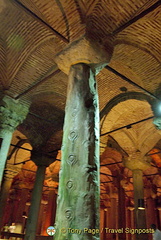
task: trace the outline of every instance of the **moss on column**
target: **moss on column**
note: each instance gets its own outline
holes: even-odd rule
[[[99,227],[99,197],[100,199],[99,190],[99,118],[98,97],[96,87],[95,75],[88,65],[81,63],[71,66],[69,77],[69,81],[67,97],[66,110],[62,148],[62,159],[60,176],[57,213],[56,216],[56,233],[54,237],[55,240],[75,240],[79,239],[83,240],[94,239],[99,239],[99,235],[98,231]],[[97,230],[97,233],[93,233]],[[91,233],[92,228],[93,232]]]

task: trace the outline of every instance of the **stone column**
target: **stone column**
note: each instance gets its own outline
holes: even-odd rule
[[[24,220],[23,213],[25,210],[26,203],[28,199],[29,191],[29,189],[22,189],[21,192],[19,204],[16,215],[16,219],[15,221],[16,225],[19,224],[17,225],[21,225],[21,233],[23,233],[23,226]]]
[[[100,210],[100,229],[103,229],[103,231],[101,231],[100,238],[101,240],[105,240],[105,230],[106,226],[105,217],[105,208],[101,207]]]
[[[157,219],[156,208],[155,199],[149,198],[146,200],[147,208],[146,207],[147,212],[146,210],[147,222],[147,226],[148,228],[152,225],[151,224],[155,223],[153,224],[157,224]]]
[[[38,168],[37,168],[35,181],[33,191],[32,190],[31,205],[29,211],[26,227],[26,231],[25,235],[24,240],[31,240],[35,239],[37,226],[38,219],[40,206],[41,202],[43,186],[45,175],[46,168],[52,162],[51,159],[46,156],[41,155],[33,153],[31,155],[31,159],[34,161]]]
[[[4,177],[2,186],[0,194],[0,229],[2,229],[4,223],[3,220],[4,220],[3,217],[5,212],[5,208],[7,203],[7,199],[9,195],[9,191],[14,177],[15,176],[17,175],[19,171],[18,168],[10,164],[7,164],[6,168],[4,172]]]
[[[45,213],[46,203],[47,205],[47,203],[43,201],[41,201],[39,212],[37,224],[36,234],[39,235],[41,235],[41,233],[43,225],[43,217]],[[50,226],[49,224],[48,227]]]
[[[125,203],[125,192],[123,188],[120,183],[120,182],[122,178],[121,176],[118,176],[118,227],[119,229],[123,229],[123,232],[118,234],[118,239],[120,240],[124,240],[126,239],[126,235],[124,230],[126,226],[126,220]]]
[[[3,172],[5,167],[7,156],[11,141],[12,135],[12,134],[18,125],[23,122],[28,112],[28,107],[25,106],[18,103],[18,101],[14,100],[7,96],[1,96],[0,99],[0,187],[1,185],[3,176]]]
[[[99,118],[98,97],[95,76],[96,72],[100,70],[107,59],[106,59],[105,55],[109,57],[107,53],[100,48],[86,39],[82,39],[74,43],[58,56],[55,60],[60,68],[69,74],[69,78],[66,107],[62,148],[62,156],[60,176],[58,198],[58,204],[56,218],[56,232],[54,238],[56,240],[76,240],[83,239],[90,240],[95,239],[100,239],[99,231],[92,233],[91,229],[99,229],[99,198],[100,200],[99,190]],[[98,65],[100,69],[96,69]],[[80,230],[79,233],[76,229]]]
[[[140,199],[144,199],[144,192],[143,179],[143,175],[142,170],[138,169],[134,169],[136,170],[133,170],[133,177],[134,193],[134,197],[135,211],[136,227],[137,228],[146,228],[146,219],[145,210],[142,210],[138,209],[138,200]]]
[[[127,227],[134,229],[135,228],[134,221],[134,207],[129,207],[127,208],[128,214],[127,218],[128,216],[127,223],[128,221],[128,226]],[[127,233],[128,237],[126,238],[129,240],[135,240],[135,235],[133,234]]]
[[[81,238],[86,236],[86,239],[94,239],[87,229],[99,229],[99,149],[99,121],[98,102],[98,98],[95,86],[95,79],[93,73],[88,65],[80,63],[71,67],[71,73],[70,71],[68,94],[66,109],[66,113],[64,129],[63,144],[62,149],[63,153],[62,158],[61,172],[59,186],[59,190],[57,214],[56,225],[57,231],[54,239],[77,239],[78,234],[69,232],[68,229],[82,229],[82,234],[79,234]],[[64,235],[61,231],[61,227],[67,229],[67,231]],[[99,236],[97,233],[94,237]],[[84,228],[86,228],[86,232],[84,232]]]
[[[44,235],[48,236],[47,232],[46,231],[49,226],[53,226],[55,222],[56,208],[56,195],[55,190],[50,190],[49,194],[47,207],[46,212],[46,216],[44,217],[43,232],[42,230],[43,234]]]
[[[143,179],[143,175],[142,171],[148,168],[149,168],[150,164],[146,162],[146,158],[143,156],[141,152],[137,151],[137,152],[132,154],[127,161],[126,160],[125,166],[132,170],[133,174],[133,179],[134,193],[134,197],[135,215],[135,224],[137,229],[143,229],[147,228],[146,223],[146,218],[145,209],[142,210],[138,209],[138,203],[139,199],[143,199],[144,201],[144,190]],[[136,240],[147,240],[148,236],[147,234],[136,234]]]

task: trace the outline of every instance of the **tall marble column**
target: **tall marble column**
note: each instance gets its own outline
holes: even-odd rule
[[[21,231],[20,231],[22,234],[23,230],[23,226],[24,220],[23,213],[25,210],[26,203],[28,199],[29,191],[29,189],[25,188],[21,190],[20,200],[18,206],[17,212],[16,214],[15,221],[16,225],[22,226],[21,227]]]
[[[10,98],[10,97],[2,95],[0,98],[0,186],[1,186],[3,175],[4,170],[6,162],[7,156],[11,141],[12,135],[12,134],[18,125],[23,122],[28,112],[28,107],[21,104],[19,104],[19,102]]]
[[[150,165],[150,164],[146,162],[146,158],[143,156],[141,152],[137,151],[137,152],[132,154],[126,162],[125,164],[126,166],[127,167],[132,170],[133,176],[134,195],[135,219],[135,223],[136,229],[145,229],[147,228],[146,221],[146,216],[145,209],[139,209],[139,201],[140,199],[144,201],[144,193],[143,174],[143,170],[147,169]],[[148,236],[147,234],[143,233],[139,234],[136,234],[136,240],[147,240]]]
[[[57,197],[58,203],[56,217],[56,232],[54,238],[56,240],[80,240],[78,239],[95,240],[100,239],[99,228],[99,201],[100,197],[99,192],[99,120],[98,97],[95,77],[96,73],[101,69],[109,57],[110,56],[97,45],[84,38],[74,43],[58,56],[55,60],[58,64],[59,68],[69,75],[64,127],[64,132],[62,146],[62,156],[60,176],[58,198]],[[98,232],[92,233],[90,229],[98,229]],[[73,229],[81,230],[79,232],[74,230]]]
[[[34,151],[31,155],[32,162],[33,160],[37,166],[36,176],[34,186],[32,193],[31,201],[31,205],[29,211],[26,227],[26,231],[25,235],[24,240],[31,240],[35,239],[37,227],[38,218],[42,195],[43,186],[45,175],[46,167],[50,165],[52,162],[51,158],[49,158],[40,154],[35,154]]]
[[[107,226],[106,227],[105,215],[105,211],[106,209],[102,207],[100,209],[100,229],[103,229],[103,231],[101,231],[100,238],[101,240],[105,240],[106,239],[105,234],[105,229]]]
[[[125,203],[126,203],[125,196],[125,192],[123,188],[120,183],[120,182],[122,178],[121,176],[118,176],[118,228],[122,229],[123,227],[123,232],[118,234],[118,239],[120,240],[124,240],[126,239],[126,235],[124,230],[126,226],[126,218]]]
[[[62,159],[61,172],[59,186],[58,206],[57,211],[56,227],[57,229],[55,239],[77,239],[78,234],[72,233],[68,229],[82,229],[82,233],[80,237],[84,236],[87,239],[93,239],[97,235],[98,239],[99,234],[92,237],[92,233],[88,233],[88,229],[99,229],[99,171],[99,123],[98,100],[96,85],[94,74],[88,65],[81,63],[72,66],[69,77],[69,83],[64,130],[62,152],[63,150]],[[67,229],[65,234],[61,232],[61,228]],[[83,231],[85,227],[87,231]]]
[[[146,228],[146,217],[145,210],[143,209],[140,210],[138,207],[139,207],[139,199],[143,199],[144,201],[144,192],[143,179],[143,175],[142,170],[138,169],[134,169],[136,170],[133,170],[133,178],[134,192],[134,196],[135,212],[136,224],[136,228]]]
[[[56,200],[57,196],[56,195],[55,190],[50,190],[48,198],[48,202],[46,212],[46,214],[43,220],[43,229],[42,231],[43,235],[49,236],[48,235],[46,231],[49,226],[53,226],[55,222],[56,208]]]

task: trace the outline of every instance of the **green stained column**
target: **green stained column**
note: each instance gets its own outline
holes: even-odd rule
[[[12,134],[18,125],[22,123],[26,116],[28,112],[28,107],[25,106],[7,96],[5,96],[1,95],[0,100],[0,188],[2,182],[3,174],[6,162],[7,156],[11,141],[12,137]]]
[[[89,66],[83,63],[77,63],[79,64],[72,65],[70,70],[68,87],[66,108],[62,149],[62,159],[60,175],[59,189],[57,202],[58,204],[56,218],[56,232],[53,240],[89,240],[100,239],[98,231],[99,227],[99,198],[100,200],[99,190],[99,117],[98,96],[96,86],[95,75]],[[97,233],[94,232],[97,228]]]

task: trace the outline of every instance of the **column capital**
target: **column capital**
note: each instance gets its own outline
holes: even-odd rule
[[[60,69],[65,73],[68,75],[71,66],[76,64],[79,63],[84,63],[88,65],[94,70],[96,74],[109,63],[112,53],[112,49],[111,52],[107,52],[105,48],[101,45],[95,41],[93,41],[85,36],[84,36],[79,39],[73,42],[69,45],[62,51],[55,56],[55,61]]]
[[[151,166],[150,163],[149,164],[146,160],[146,158],[141,152],[137,151],[133,153],[129,155],[129,156],[125,161],[125,167],[126,167],[133,171],[136,170],[143,170],[141,171],[145,170]]]
[[[21,124],[25,118],[28,112],[28,106],[25,106],[19,103],[18,100],[15,100],[5,95],[0,98],[0,128],[2,132],[5,131],[13,132],[19,124]]]

